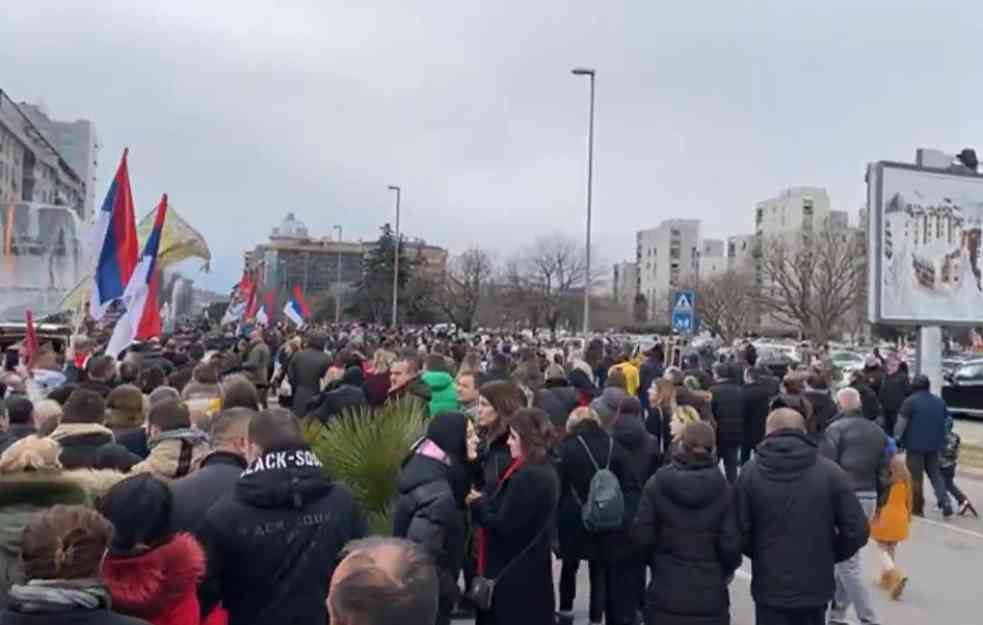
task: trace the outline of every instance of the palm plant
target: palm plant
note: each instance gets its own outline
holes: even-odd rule
[[[305,439],[324,466],[325,473],[331,478],[347,485],[366,512],[372,533],[387,535],[391,532],[390,506],[396,494],[396,483],[401,464],[408,454],[412,445],[423,434],[425,414],[423,404],[410,398],[402,398],[375,409],[365,407],[346,412],[326,425],[315,419],[307,419],[304,424]]]

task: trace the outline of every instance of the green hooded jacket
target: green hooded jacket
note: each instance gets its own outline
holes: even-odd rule
[[[429,388],[431,392],[431,399],[429,405],[430,416],[433,417],[443,413],[458,410],[459,406],[454,378],[448,373],[440,371],[425,371],[422,376],[422,380]]]

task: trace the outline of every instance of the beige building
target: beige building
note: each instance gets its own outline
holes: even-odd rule
[[[725,241],[717,239],[703,239],[700,244],[699,269],[699,279],[709,279],[726,273],[728,268],[727,261]]]
[[[306,225],[289,212],[282,222],[271,230],[269,240],[244,253],[244,262],[247,267],[262,265],[263,284],[268,289],[275,289],[279,295],[279,307],[296,284],[308,295],[348,293],[362,277],[364,257],[375,247],[376,242],[340,241],[331,237],[317,237],[310,234]],[[419,239],[404,239],[405,256],[417,263],[417,270],[426,275],[442,276],[447,266],[448,251]],[[340,281],[338,270],[340,261],[341,270]]]
[[[86,182],[68,163],[63,156],[13,100],[0,89],[0,205],[7,206],[15,202],[23,202],[70,207],[80,218],[84,219],[87,188]]]

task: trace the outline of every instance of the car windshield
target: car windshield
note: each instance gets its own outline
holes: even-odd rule
[[[861,355],[851,352],[835,352],[831,354],[831,358],[834,362],[841,363],[862,363],[864,360]]]

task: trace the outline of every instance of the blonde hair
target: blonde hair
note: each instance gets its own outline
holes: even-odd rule
[[[586,422],[593,422],[600,425],[600,418],[595,410],[587,406],[583,406],[575,409],[571,412],[566,423],[566,428],[568,432],[579,424]]]
[[[63,415],[63,408],[57,401],[50,399],[45,399],[34,405],[34,418],[39,436],[47,436],[52,432],[60,425]]]
[[[374,372],[380,372],[389,370],[396,360],[396,354],[390,351],[382,349],[377,349],[374,354],[372,364]]]
[[[63,469],[59,459],[62,447],[55,441],[49,438],[41,438],[35,435],[29,435],[10,446],[0,457],[0,474],[6,474],[19,473],[27,471],[48,472],[56,472]]]
[[[653,384],[655,391],[654,406],[663,407],[667,405],[672,411],[676,405],[676,388],[672,381],[664,378],[656,379]]]

